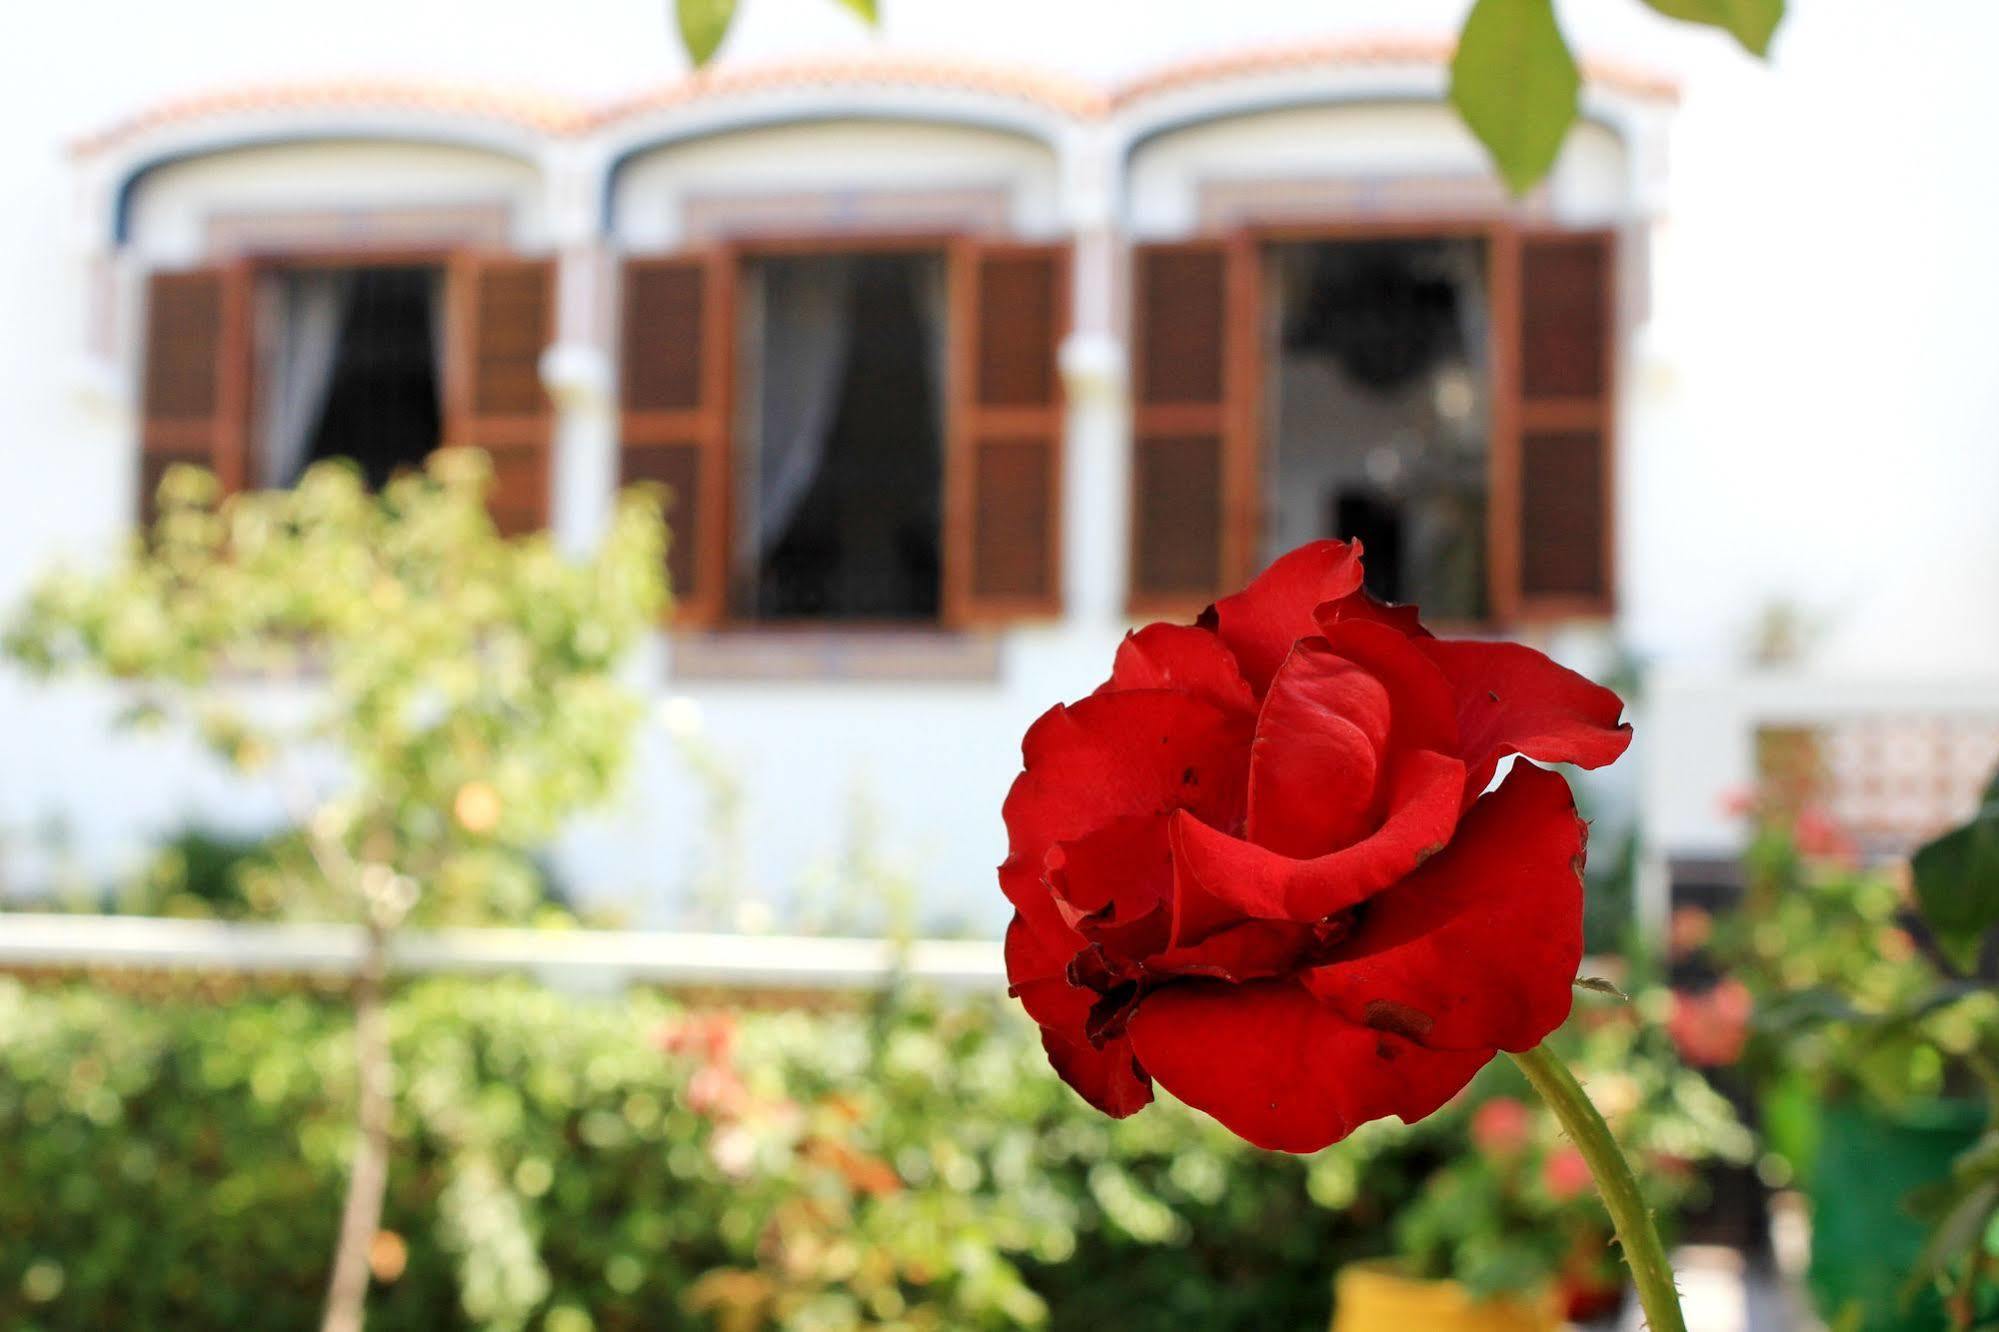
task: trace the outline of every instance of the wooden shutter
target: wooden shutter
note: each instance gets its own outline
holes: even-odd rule
[[[959,624],[1058,614],[1061,607],[1062,448],[1065,410],[1058,351],[1068,328],[1069,252],[1066,246],[964,241],[952,251],[952,371],[945,480],[944,607],[946,620]]]
[[[732,335],[732,266],[725,255],[627,259],[622,275],[620,484],[655,482],[667,490],[668,574],[675,601],[674,619],[681,624],[711,623],[720,617],[725,601],[727,469],[731,422],[729,353]]]
[[[141,523],[151,522],[158,485],[167,468],[183,462],[212,470],[225,492],[241,489],[246,483],[248,408],[249,273],[245,267],[231,266],[156,273],[149,278],[146,312],[138,502]]]
[[[1252,412],[1256,319],[1256,253],[1246,238],[1137,246],[1134,253],[1133,363],[1134,433],[1132,466],[1130,611],[1134,614],[1172,614],[1197,610],[1253,572],[1258,461]]]
[[[544,527],[549,519],[553,410],[540,376],[540,361],[553,336],[555,266],[551,260],[467,254],[452,261],[447,372],[445,443],[484,449],[492,461],[494,476],[489,502],[497,527],[509,535]]]
[[[1495,242],[1494,293],[1499,389],[1495,405],[1492,549],[1496,608],[1502,617],[1540,618],[1610,613],[1613,593],[1614,506],[1613,447],[1616,351],[1615,238],[1612,232],[1527,229],[1502,232]]]

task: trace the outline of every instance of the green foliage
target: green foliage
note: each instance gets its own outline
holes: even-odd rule
[[[1510,1060],[1492,1062],[1445,1114],[1444,1131],[1469,1143],[1431,1173],[1394,1221],[1397,1254],[1414,1276],[1455,1279],[1481,1299],[1503,1294],[1532,1295],[1560,1279],[1588,1287],[1623,1283],[1608,1217],[1587,1174],[1587,1165],[1567,1140],[1558,1121]],[[1671,1000],[1663,990],[1647,987],[1633,999],[1582,996],[1574,1017],[1548,1044],[1586,1080],[1591,1097],[1630,1158],[1655,1215],[1670,1218],[1699,1191],[1694,1164],[1714,1159],[1743,1164],[1753,1152],[1753,1140],[1724,1100],[1702,1077],[1675,1060],[1662,1020]]]
[[[1964,975],[1948,961],[1951,951],[1972,964],[1994,924],[1985,914],[1990,885],[1977,877],[1995,870],[1972,830],[1999,824],[1994,784],[1974,822],[1922,848],[1913,867],[1914,891],[1888,873],[1858,868],[1846,856],[1805,854],[1799,831],[1813,816],[1775,817],[1763,810],[1746,862],[1749,878],[1743,909],[1714,932],[1714,958],[1751,988],[1757,1007],[1756,1036],[1748,1049],[1748,1069],[1763,1085],[1797,1084],[1813,1098],[1844,1097],[1892,1116],[1910,1116],[1952,1097],[1999,1115],[1999,992],[1988,976]],[[1905,1205],[1933,1227],[1908,1293],[1933,1284],[1953,1307],[1972,1308],[1985,1286],[1979,1274],[1999,1256],[1999,1129],[1957,1159],[1948,1175],[1919,1190]]]
[[[1463,27],[1451,72],[1451,101],[1489,153],[1500,176],[1516,195],[1525,193],[1547,176],[1576,117],[1581,78],[1555,14],[1554,0],[1477,0]],[[1673,19],[1724,27],[1755,55],[1764,56],[1784,12],[1785,0],[1644,0],[1654,10]]]
[[[675,16],[682,42],[689,57],[696,66],[705,65],[715,56],[733,24],[737,0],[674,0]]]
[[[1771,40],[1784,14],[1786,0],[1644,0],[1652,9],[1674,19],[1719,27],[1733,35],[1747,51],[1760,57],[1767,55]]]
[[[936,1329],[1117,1327],[1134,1331],[1325,1326],[1331,1270],[1344,1260],[1383,1253],[1395,1209],[1462,1145],[1464,1105],[1413,1128],[1382,1123],[1310,1159],[1261,1152],[1169,1101],[1117,1123],[1088,1108],[1049,1072],[1031,1026],[1000,998],[941,1003],[907,995],[823,1011],[702,1012],[644,993],[614,1002],[568,998],[519,982],[415,984],[392,999],[391,1023],[401,1087],[387,1217],[401,1265],[370,1297],[370,1328]],[[23,1329],[164,1326],[312,1327],[316,1322],[349,1131],[353,1050],[343,1007],[313,995],[237,995],[222,1008],[190,997],[0,983],[0,1134],[10,1146],[0,1194],[0,1325]],[[1717,1145],[1697,1121],[1677,1112],[1653,1124]]]
[[[1765,818],[1745,858],[1746,890],[1742,908],[1717,923],[1709,949],[1717,965],[1747,985],[1755,1000],[1756,1022],[1747,1060],[1753,1075],[1802,1077],[1816,1097],[1858,1095],[1889,1112],[1978,1087],[1977,1067],[1999,1055],[1999,996],[1991,986],[1940,976],[1924,953],[1906,888],[1891,874],[1858,866],[1843,856],[1814,856],[1803,852],[1791,823]]]
[[[1550,170],[1577,112],[1581,77],[1556,21],[1552,0],[1479,0],[1466,21],[1451,68],[1451,100],[1471,130],[1487,148],[1501,176],[1516,194],[1525,193]]]
[[[1983,795],[1981,807],[1969,821],[1926,844],[1915,853],[1911,862],[1916,895],[1924,920],[1963,967],[1975,966],[1980,946],[1999,926],[1999,772],[1995,772]]]
[[[483,501],[490,470],[483,453],[448,450],[372,495],[352,468],[332,463],[313,467],[293,490],[242,494],[218,501],[208,474],[175,468],[162,483],[158,524],[108,573],[56,572],[38,583],[6,640],[9,653],[41,674],[94,673],[123,683],[131,724],[182,719],[216,757],[247,778],[267,780],[292,804],[298,835],[269,844],[259,861],[277,883],[237,885],[242,895],[288,915],[352,915],[354,884],[331,881],[327,863],[383,866],[422,885],[424,914],[442,920],[516,919],[540,897],[527,854],[574,812],[605,800],[622,776],[642,705],[616,671],[662,609],[662,531],[656,503],[637,492],[624,497],[602,545],[587,561],[565,558],[544,534],[508,540],[496,532]],[[223,890],[209,876],[190,892],[215,898]]]

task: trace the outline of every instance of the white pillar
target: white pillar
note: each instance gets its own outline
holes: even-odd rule
[[[1071,298],[1072,328],[1060,354],[1068,404],[1064,521],[1065,578],[1069,616],[1073,622],[1097,625],[1117,623],[1124,615],[1129,539],[1129,404],[1125,349],[1118,314],[1121,243],[1118,231],[1119,159],[1110,136],[1092,125],[1071,130],[1060,143],[1063,218],[1074,245]]]
[[[614,323],[609,300],[613,270],[602,227],[601,204],[608,165],[601,152],[566,145],[550,151],[542,163],[548,224],[558,270],[554,340],[541,360],[541,376],[554,404],[551,523],[558,546],[572,554],[591,550],[606,527],[617,482],[615,363],[610,349]]]

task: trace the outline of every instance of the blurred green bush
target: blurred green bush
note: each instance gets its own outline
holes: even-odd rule
[[[648,993],[612,1000],[569,997],[524,982],[422,981],[398,992],[391,1009],[400,1085],[397,1141],[370,1328],[1049,1328],[1208,1329],[1325,1326],[1335,1267],[1391,1247],[1390,1217],[1464,1146],[1463,1106],[1414,1128],[1380,1124],[1311,1159],[1262,1153],[1170,1102],[1121,1123],[1098,1117],[1048,1073],[1031,1028],[998,998],[936,1002],[909,994],[777,1010],[700,1010]],[[0,1326],[21,1329],[315,1326],[351,1130],[351,1033],[337,995],[6,982],[0,996]],[[1723,1131],[1680,1114],[1673,1149],[1698,1158]]]

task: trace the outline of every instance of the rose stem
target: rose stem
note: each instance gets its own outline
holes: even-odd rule
[[[1598,1111],[1566,1066],[1543,1045],[1511,1057],[1554,1112],[1573,1143],[1585,1158],[1609,1213],[1651,1332],[1686,1332],[1674,1276],[1655,1225],[1625,1157]]]

